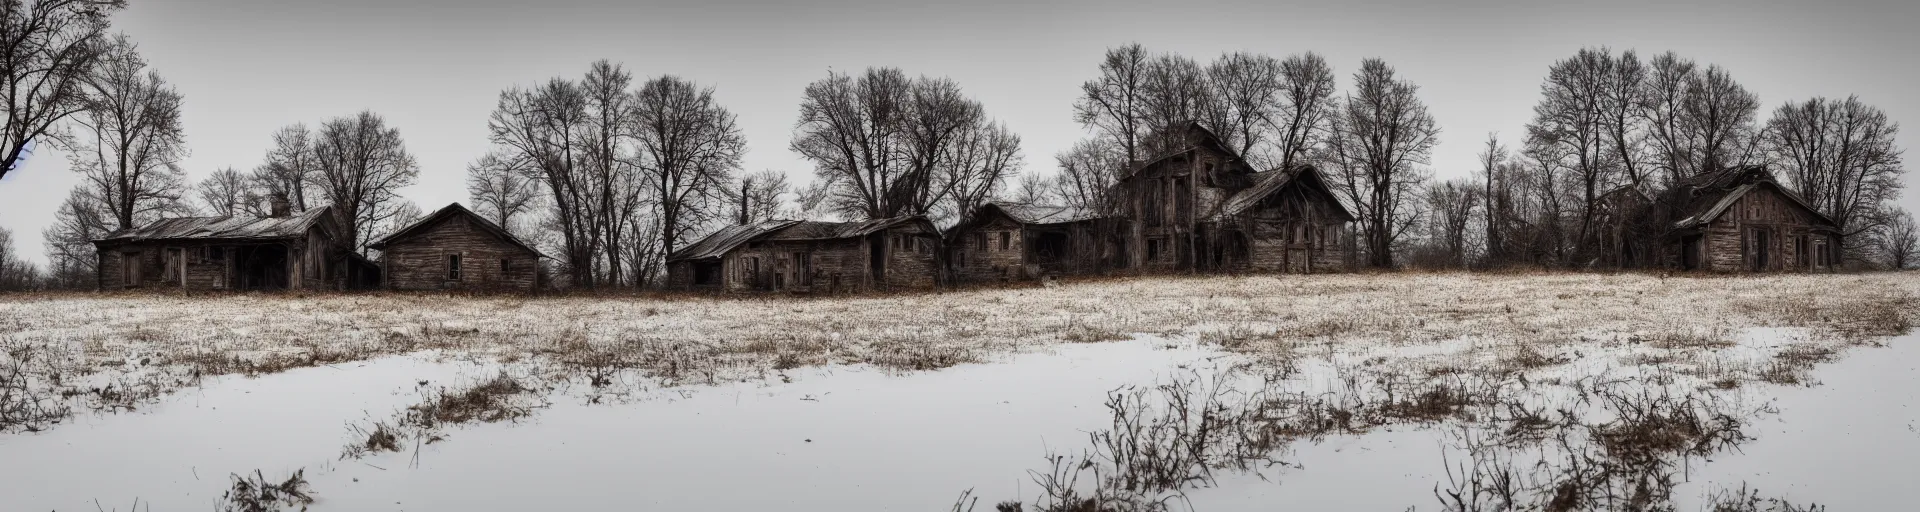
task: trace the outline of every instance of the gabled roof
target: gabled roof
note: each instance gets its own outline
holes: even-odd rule
[[[1724,213],[1741,198],[1757,189],[1768,188],[1781,195],[1828,226],[1837,229],[1837,223],[1808,204],[1796,193],[1778,184],[1765,166],[1747,166],[1726,169],[1693,177],[1682,181],[1679,187],[1684,187],[1693,197],[1680,212],[1685,215],[1674,223],[1674,227],[1680,229],[1694,228],[1712,222]]]
[[[1014,221],[1024,224],[1061,224],[1090,220],[1100,217],[1096,212],[1070,206],[1058,205],[1042,205],[996,202],[990,202],[980,206],[983,210],[989,208],[999,210]]]
[[[466,216],[475,225],[509,243],[533,253],[539,257],[547,257],[536,249],[518,239],[505,229],[466,208],[456,201],[423,218],[368,245],[369,248],[379,250],[395,242],[418,234],[427,227],[455,215]]]
[[[1238,160],[1244,159],[1242,155],[1225,145],[1215,133],[1197,121],[1185,121],[1165,128],[1165,130],[1183,130],[1182,136],[1185,140],[1181,148],[1158,155],[1151,159],[1142,162],[1131,169],[1127,169],[1125,175],[1121,177],[1122,181],[1130,179],[1141,171],[1165,160],[1190,153],[1200,147],[1208,147]]]
[[[801,222],[790,220],[769,220],[753,224],[734,225],[723,228],[693,244],[676,251],[668,256],[667,262],[716,258],[724,255],[740,245]]]
[[[259,241],[297,239],[306,236],[307,231],[330,212],[330,207],[319,207],[284,217],[243,217],[233,216],[211,217],[186,217],[163,219],[141,226],[115,231],[93,242],[97,244],[171,240],[198,240]]]
[[[1254,185],[1235,193],[1223,202],[1220,210],[1212,217],[1217,220],[1239,214],[1253,207],[1269,196],[1281,190],[1290,184],[1303,183],[1316,183],[1332,197],[1335,210],[1346,217],[1348,221],[1356,220],[1355,216],[1338,195],[1334,194],[1316,167],[1308,164],[1299,164],[1290,169],[1276,169],[1256,174]]]

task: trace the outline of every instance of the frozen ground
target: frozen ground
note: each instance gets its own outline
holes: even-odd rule
[[[1920,280],[1907,274],[1662,279],[1643,275],[1417,275],[1131,279],[924,295],[794,300],[715,298],[531,298],[409,296],[65,296],[0,298],[0,510],[124,510],[136,497],[160,510],[203,510],[236,491],[230,476],[259,470],[268,484],[301,470],[315,510],[733,509],[946,510],[969,488],[974,511],[1013,499],[1029,509],[1268,510],[1280,502],[1308,508],[1746,510],[1816,501],[1843,510],[1887,508],[1920,444],[1913,395],[1918,349],[1906,337]],[[1730,499],[1744,485],[1763,494]],[[1755,508],[1715,508],[1735,500]]]

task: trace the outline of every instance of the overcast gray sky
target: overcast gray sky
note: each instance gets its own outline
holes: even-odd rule
[[[185,121],[192,154],[184,163],[194,180],[226,165],[246,170],[259,164],[275,128],[372,109],[398,128],[422,167],[420,181],[402,193],[428,211],[465,198],[465,166],[488,150],[485,121],[502,89],[559,76],[578,78],[596,58],[622,62],[639,77],[674,73],[714,87],[719,101],[736,113],[749,141],[746,170],[778,169],[804,184],[812,168],[787,149],[804,85],[835,71],[894,65],[911,73],[951,77],[1023,138],[1028,172],[1052,172],[1052,155],[1087,135],[1070,114],[1080,83],[1094,76],[1104,48],[1133,41],[1207,61],[1223,52],[1244,50],[1280,56],[1314,50],[1329,58],[1344,88],[1363,57],[1382,57],[1416,83],[1444,131],[1432,163],[1439,178],[1466,175],[1488,131],[1514,140],[1528,120],[1548,65],[1588,45],[1650,52],[1669,51],[1727,68],[1763,101],[1762,121],[1780,103],[1816,96],[1859,95],[1900,122],[1920,123],[1920,68],[1912,59],[1920,44],[1920,1],[1863,2],[1429,1],[1234,2],[1010,1],[914,3],[855,0],[797,2],[550,0],[545,1],[363,0],[132,0],[115,25],[139,42],[142,53],[186,95]],[[43,261],[40,233],[76,179],[61,155],[48,151],[0,182],[0,225],[13,230],[23,253]],[[1902,148],[1920,147],[1920,124],[1900,134]],[[1912,209],[1919,189],[1901,201]]]

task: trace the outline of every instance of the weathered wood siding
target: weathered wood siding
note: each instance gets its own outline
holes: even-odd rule
[[[953,237],[952,260],[953,274],[956,280],[977,282],[1019,278],[1022,265],[1026,265],[1027,233],[1022,225],[1002,215],[996,215],[993,219],[974,224]]]
[[[452,215],[399,239],[391,240],[381,254],[386,288],[401,290],[430,290],[453,289],[480,290],[533,290],[537,284],[538,256],[474,224],[467,216]],[[460,273],[457,280],[450,277],[449,255],[461,255]]]
[[[1717,218],[1701,228],[1702,263],[1705,270],[1724,272],[1767,272],[1829,270],[1832,265],[1829,255],[1819,254],[1833,244],[1830,235],[1816,230],[1818,219],[1772,188],[1763,186],[1753,190],[1743,196]]]

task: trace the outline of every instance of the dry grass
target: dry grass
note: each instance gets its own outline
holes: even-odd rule
[[[429,350],[508,361],[550,361],[585,375],[598,386],[627,371],[676,384],[702,384],[768,375],[772,371],[827,364],[870,364],[903,371],[939,369],[1045,344],[1123,339],[1137,333],[1192,335],[1230,350],[1283,359],[1298,347],[1363,345],[1416,346],[1469,337],[1514,348],[1494,364],[1522,371],[1552,366],[1573,352],[1620,340],[1676,352],[1721,350],[1744,326],[1798,327],[1835,340],[1859,341],[1909,330],[1920,280],[1918,273],[1665,278],[1639,274],[1514,273],[1510,274],[1404,273],[1355,275],[1152,277],[1098,279],[1034,288],[989,288],[945,292],[814,299],[683,295],[527,297],[413,294],[315,295],[37,294],[0,296],[0,343],[36,351],[35,356],[0,355],[0,371],[22,360],[37,366],[27,392],[15,391],[4,407],[58,410],[58,403],[21,406],[21,396],[83,397],[109,408],[133,405],[206,375],[257,374]],[[132,368],[144,372],[128,385],[87,392],[100,375],[127,375]]]

